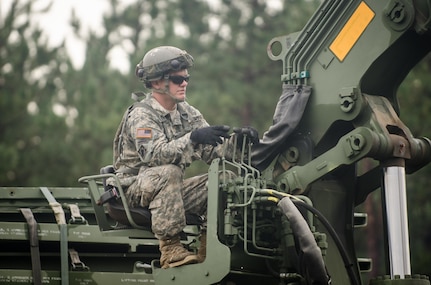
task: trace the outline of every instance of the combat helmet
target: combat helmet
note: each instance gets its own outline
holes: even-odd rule
[[[136,76],[142,81],[143,81],[146,87],[151,88],[151,81],[155,81],[164,78],[168,73],[172,71],[176,71],[192,67],[193,65],[193,57],[184,50],[171,46],[161,46],[152,49],[147,52],[144,56],[142,60],[137,64],[135,71]]]

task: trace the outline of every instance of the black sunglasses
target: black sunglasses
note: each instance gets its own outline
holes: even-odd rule
[[[183,81],[189,82],[190,76],[171,75],[167,78],[175,84],[179,85],[183,83]]]

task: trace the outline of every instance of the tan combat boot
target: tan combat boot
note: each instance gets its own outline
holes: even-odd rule
[[[198,259],[198,262],[201,263],[205,260],[206,256],[207,237],[206,231],[202,231],[200,236],[199,239],[200,244],[197,255]]]
[[[159,246],[161,254],[160,260],[160,264],[162,268],[166,269],[167,268],[176,267],[188,264],[197,263],[198,261],[198,256],[186,250],[182,244],[181,244],[179,236],[177,236],[170,239],[164,240],[160,240],[160,244]]]

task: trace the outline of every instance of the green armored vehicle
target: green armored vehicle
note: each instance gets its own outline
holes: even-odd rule
[[[238,147],[239,160],[231,162],[224,159],[215,159],[209,167],[207,251],[206,259],[201,263],[166,269],[160,269],[158,243],[147,222],[152,218],[147,209],[128,208],[122,187],[117,185],[114,199],[102,204],[99,199],[106,193],[105,180],[115,175],[109,167],[103,167],[100,173],[79,178],[84,185],[80,188],[50,188],[42,187],[22,188],[0,188],[0,284],[66,284],[77,285],[110,284],[221,284],[225,285],[282,284],[430,284],[429,277],[411,272],[407,215],[405,176],[425,166],[431,160],[431,142],[426,138],[415,138],[398,117],[397,88],[411,69],[431,51],[431,0],[372,0],[366,1],[326,0],[299,33],[274,38],[268,45],[268,57],[282,62],[281,81],[285,84],[274,115],[274,122],[257,145],[244,144]],[[385,230],[387,272],[372,280],[365,280],[361,275],[373,266],[372,259],[358,256],[354,238],[356,229],[366,224],[366,215],[354,212],[369,194],[381,188]],[[189,224],[184,231],[182,242],[192,250],[199,248],[198,223],[189,218]],[[237,178],[220,178],[219,171],[234,171]],[[291,100],[295,95],[305,109],[298,115],[296,103]]]

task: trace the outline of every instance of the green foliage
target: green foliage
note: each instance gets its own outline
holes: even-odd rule
[[[25,186],[38,184],[52,186],[75,185],[78,177],[95,172],[103,165],[112,163],[112,139],[123,112],[131,104],[130,93],[143,88],[134,75],[134,67],[147,50],[158,45],[174,45],[188,50],[195,58],[195,67],[191,70],[192,80],[188,90],[189,102],[198,107],[211,124],[254,125],[262,132],[271,124],[273,110],[280,94],[279,63],[271,62],[266,55],[266,46],[272,37],[293,32],[301,28],[317,6],[318,1],[300,2],[291,2],[288,7],[271,8],[265,1],[224,1],[215,7],[204,1],[169,1],[165,0],[137,1],[123,8],[117,0],[111,0],[112,13],[103,17],[104,33],[84,36],[79,16],[73,12],[70,24],[76,37],[81,39],[87,46],[84,66],[78,70],[73,66],[64,45],[50,49],[44,39],[44,32],[30,24],[31,16],[45,12],[50,6],[36,12],[31,1],[15,0],[3,22],[0,36],[2,64],[0,81],[1,93],[0,109],[2,113],[0,153],[1,159],[10,163],[1,165],[1,184]],[[114,49],[128,45],[130,73],[123,74],[111,68],[109,59]],[[190,173],[202,170],[198,167]]]
[[[431,201],[429,198],[429,178],[431,175],[431,166],[428,165],[412,175],[406,176],[409,213],[410,239],[414,242],[411,243],[412,259],[412,267],[423,274],[431,275],[429,264],[431,264],[431,255],[424,252],[430,252],[431,234],[429,230],[431,222]],[[431,72],[431,56],[429,53],[409,74],[400,87],[398,97],[400,104],[400,118],[409,128],[415,137],[430,136],[431,124],[429,117],[431,113],[431,81],[429,80]]]
[[[55,175],[55,166],[63,164],[68,165],[73,161],[66,156],[67,148],[58,142],[63,141],[68,131],[64,121],[59,117],[54,115],[53,105],[59,77],[62,72],[61,66],[64,58],[60,58],[62,47],[51,49],[47,48],[42,36],[42,32],[38,27],[31,26],[27,16],[27,21],[17,21],[32,11],[32,2],[22,4],[20,1],[14,1],[4,21],[0,22],[0,56],[1,60],[0,73],[0,110],[2,118],[0,125],[1,140],[0,145],[0,159],[2,163],[0,167],[0,181],[2,185],[28,185],[32,183],[41,183],[37,176],[51,173]],[[47,185],[62,182],[58,174],[45,181]],[[55,141],[57,145],[52,146]]]

